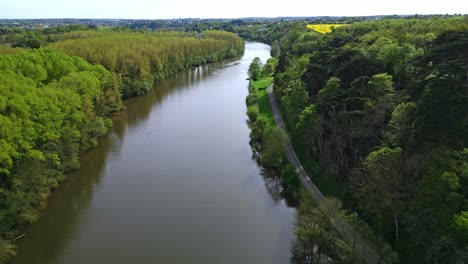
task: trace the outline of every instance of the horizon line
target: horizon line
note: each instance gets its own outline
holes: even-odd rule
[[[398,16],[467,16],[468,14],[456,13],[451,14],[447,13],[443,14],[439,13],[434,13],[422,14],[416,13],[414,14],[389,14],[381,15],[383,14],[369,15],[327,15],[305,16],[280,16],[272,17],[262,16],[240,17],[212,17],[208,18],[192,17],[166,18],[112,18],[72,17],[66,17],[30,18],[0,18],[0,20],[46,20],[63,19],[61,20],[70,19],[70,20],[77,19],[75,20],[84,19],[107,20],[171,20],[194,19],[202,20],[215,19],[225,19],[223,20],[232,19],[256,19],[260,18],[267,19],[295,18],[328,18],[326,17],[341,18],[372,17]]]

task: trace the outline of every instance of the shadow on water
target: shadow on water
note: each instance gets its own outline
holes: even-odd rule
[[[139,124],[147,119],[153,108],[158,106],[166,97],[172,94],[182,93],[191,84],[199,81],[209,76],[215,71],[223,67],[223,61],[202,66],[183,72],[179,72],[165,80],[156,83],[154,87],[147,95],[130,99],[125,102],[126,110],[115,114],[112,118],[113,126],[109,132],[99,140],[98,147],[85,152],[80,156],[81,166],[79,170],[68,173],[67,178],[49,197],[48,206],[42,213],[38,222],[25,228],[23,232],[29,237],[39,238],[39,240],[22,239],[17,244],[20,252],[34,252],[34,256],[21,254],[12,259],[11,264],[20,263],[28,263],[28,260],[34,259],[38,263],[48,263],[62,255],[69,241],[80,231],[78,227],[84,210],[90,206],[96,188],[100,188],[102,178],[106,175],[105,168],[109,153],[119,154],[126,129]],[[38,242],[48,244],[48,251],[38,251],[33,249]]]
[[[126,107],[125,111],[116,115],[112,119],[114,123],[119,123],[126,124],[129,126],[136,126],[147,119],[152,110],[156,107],[168,96],[182,93],[193,84],[206,78],[218,70],[227,67],[225,63],[236,65],[240,64],[229,60],[201,66],[185,71],[176,73],[167,79],[155,83],[153,89],[148,92],[145,96],[136,97],[129,99],[124,102]],[[117,125],[117,133],[122,138],[125,132],[118,130],[120,128],[125,129],[126,125]]]
[[[96,188],[100,187],[102,177],[105,166],[107,154],[113,151],[118,151],[119,144],[114,141],[118,140],[113,134],[109,134],[100,139],[99,147],[86,152],[81,156],[81,169],[74,172],[69,173],[66,180],[50,195],[48,207],[42,213],[38,222],[25,228],[23,232],[26,233],[26,237],[20,240],[18,244],[20,252],[34,252],[33,256],[24,254],[20,254],[10,263],[28,263],[28,260],[34,259],[35,263],[47,263],[61,255],[66,245],[70,240],[78,232],[77,228],[83,210],[89,206]],[[38,251],[33,249],[39,244],[48,244],[48,251]],[[27,237],[33,237],[39,240],[31,240]]]
[[[47,206],[38,222],[25,228],[26,236],[18,241],[19,253],[9,264],[30,264],[131,263],[133,258],[140,263],[286,263],[290,257],[289,246],[293,236],[291,230],[294,210],[286,206],[281,196],[281,184],[278,179],[265,172],[250,159],[251,151],[248,141],[249,130],[244,122],[247,117],[244,101],[247,91],[245,76],[251,60],[257,56],[268,57],[269,46],[258,43],[248,44],[245,56],[240,60],[210,64],[179,73],[159,83],[146,95],[125,101],[127,109],[113,117],[114,126],[99,142],[99,146],[84,153],[81,158],[81,168],[69,174],[67,179],[52,193]]]

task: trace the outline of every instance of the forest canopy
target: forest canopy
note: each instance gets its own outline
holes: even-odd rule
[[[280,102],[295,148],[314,181],[321,187],[326,186],[326,194],[342,198],[345,209],[354,211],[374,229],[380,237],[392,244],[402,263],[466,263],[468,259],[466,217],[468,209],[468,70],[468,16],[448,18],[403,19],[361,22],[334,29],[330,34],[322,35],[307,29],[305,24],[297,23],[284,30],[269,32],[279,64],[276,69],[274,91]],[[300,93],[307,103],[297,99]]]
[[[39,210],[43,208],[52,188],[56,187],[63,178],[65,172],[79,168],[79,153],[97,145],[99,137],[105,134],[112,122],[108,117],[110,113],[124,109],[122,100],[130,97],[144,94],[154,87],[156,82],[165,78],[176,72],[204,64],[238,56],[244,52],[244,41],[234,34],[220,31],[209,31],[201,33],[163,32],[156,33],[146,32],[108,31],[71,31],[62,35],[62,40],[38,49],[25,49],[0,46],[0,262],[14,254],[13,248],[6,239],[11,239],[17,229],[27,223],[33,222],[39,217]]]
[[[51,47],[62,50],[67,54],[80,56],[93,64],[101,64],[108,70],[118,74],[122,80],[121,91],[124,98],[145,94],[148,90],[152,88],[155,81],[161,80],[174,73],[191,67],[238,56],[244,52],[244,43],[240,38],[231,33],[220,31],[206,31],[200,34],[180,32],[117,32],[76,31],[63,35],[65,40],[51,44]]]

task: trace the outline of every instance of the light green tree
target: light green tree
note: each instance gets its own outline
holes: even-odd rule
[[[248,72],[249,76],[252,80],[257,81],[260,76],[262,65],[260,58],[256,57],[252,62],[249,67]]]

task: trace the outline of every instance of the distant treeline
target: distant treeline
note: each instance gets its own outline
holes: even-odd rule
[[[165,32],[151,33],[147,32],[137,33],[132,32],[116,33],[102,33],[94,31],[78,31],[63,35],[65,40],[54,43],[50,46],[62,50],[68,54],[82,57],[93,64],[100,64],[110,71],[118,74],[122,79],[122,96],[126,98],[146,93],[152,87],[154,82],[165,78],[174,73],[188,68],[223,59],[235,57],[243,53],[244,43],[240,38],[231,33],[219,31],[206,31],[199,35],[197,33]]]
[[[0,264],[14,253],[14,247],[7,242],[13,238],[17,229],[23,225],[35,221],[39,215],[39,210],[43,208],[52,188],[56,187],[63,178],[65,172],[79,168],[79,153],[97,145],[97,139],[104,134],[111,125],[111,120],[107,117],[111,113],[123,109],[122,99],[146,93],[156,82],[176,72],[192,67],[241,55],[244,50],[243,40],[231,33],[216,31],[206,31],[201,34],[172,32],[154,33],[118,32],[76,31],[72,33],[62,35],[63,40],[39,49],[26,49],[0,46],[0,79]]]

